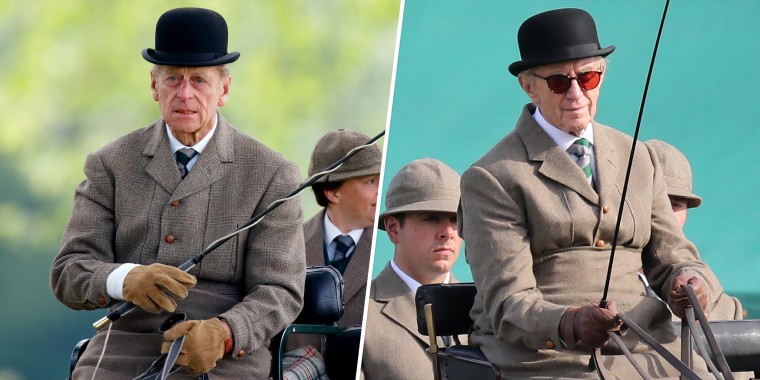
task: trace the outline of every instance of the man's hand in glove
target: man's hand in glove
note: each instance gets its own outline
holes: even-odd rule
[[[231,332],[225,322],[217,318],[212,318],[207,320],[194,320],[182,322],[164,332],[164,342],[161,349],[162,353],[168,352],[173,341],[184,335],[185,337],[180,353],[175,363],[182,366],[193,375],[200,375],[206,373],[216,366],[217,361],[222,358],[225,353],[233,348]]]
[[[678,276],[672,281],[668,302],[674,314],[681,319],[685,319],[685,308],[692,306],[684,288],[687,283],[692,286],[702,309],[706,310],[708,303],[708,292],[704,280],[698,277],[692,277],[687,279],[684,277]]]
[[[164,310],[171,312],[175,310],[177,305],[175,299],[184,299],[188,293],[188,289],[196,284],[196,278],[178,268],[158,263],[137,266],[129,271],[123,282],[123,293],[124,299],[151,313],[157,314]]]
[[[609,339],[607,332],[620,330],[622,322],[617,316],[617,305],[612,301],[610,301],[607,309],[600,308],[596,303],[589,304],[581,307],[572,307],[566,310],[561,319],[560,324],[560,336],[568,348],[573,349],[578,341],[579,342],[590,348],[597,348],[603,346]]]

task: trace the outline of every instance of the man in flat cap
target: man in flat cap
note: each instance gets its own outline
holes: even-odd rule
[[[489,360],[498,366],[504,378],[599,378],[588,362],[593,349],[602,347],[602,365],[621,380],[639,376],[614,343],[608,343],[608,333],[621,329],[618,311],[624,313],[676,355],[680,356],[680,342],[673,329],[667,304],[643,295],[637,272],[641,267],[657,293],[680,318],[689,304],[683,285],[690,283],[695,289],[701,305],[709,312],[722,289],[711,270],[702,262],[694,245],[686,239],[673,215],[659,165],[642,144],[637,145],[617,242],[617,249],[610,283],[608,308],[600,308],[624,180],[632,141],[631,137],[595,121],[597,102],[607,68],[606,58],[616,47],[601,47],[593,18],[581,9],[557,9],[531,16],[520,26],[517,38],[522,59],[511,64],[509,70],[531,101],[523,109],[515,128],[463,174],[460,224],[478,294],[471,313],[475,321],[469,342],[479,346]],[[622,337],[638,362],[654,378],[677,376],[677,372],[630,332]],[[697,373],[707,374],[703,360],[694,358]]]
[[[195,378],[209,371],[213,379],[266,378],[270,372],[271,356],[268,350],[269,339],[293,321],[301,309],[305,271],[301,207],[297,200],[289,200],[274,210],[252,228],[223,243],[187,273],[176,268],[298,186],[300,178],[296,165],[256,140],[235,129],[218,111],[228,100],[232,78],[226,65],[237,60],[240,53],[227,51],[227,26],[223,17],[212,10],[181,7],[164,13],[157,22],[154,49],[143,49],[142,57],[152,63],[150,87],[162,117],[152,124],[121,137],[88,156],[84,165],[85,178],[76,189],[72,215],[62,240],[62,246],[52,265],[51,286],[59,301],[74,309],[113,308],[127,300],[138,307],[95,334],[79,361],[73,378],[84,378],[133,379],[146,369],[181,336],[185,339],[175,363],[185,368],[171,378]],[[173,312],[184,312],[187,319],[161,334],[158,326]]]
[[[656,158],[662,169],[671,208],[682,229],[686,221],[688,209],[699,207],[702,202],[702,198],[693,193],[692,172],[689,162],[683,153],[672,145],[660,140],[653,139],[644,142],[652,156]],[[710,320],[743,320],[743,309],[739,300],[723,292],[719,296],[712,311],[709,315]]]
[[[306,222],[303,227],[305,242],[307,266],[333,266],[342,274],[344,281],[344,314],[338,322],[338,326],[347,327],[358,326],[362,324],[377,201],[379,177],[382,160],[382,151],[375,143],[361,149],[332,172],[315,181],[312,186],[316,201],[323,209]],[[340,129],[326,134],[318,140],[312,152],[308,173],[310,177],[320,172],[339,160],[352,150],[366,143],[371,138],[360,132],[344,129]],[[324,348],[318,336],[293,334],[288,341],[288,349],[310,344],[320,349]]]
[[[316,201],[324,208],[303,225],[306,248],[306,261],[308,266],[331,265],[342,273],[345,283],[345,312],[338,324],[345,327],[361,325],[363,314],[378,193],[379,176],[382,160],[382,151],[375,143],[362,149],[342,164],[337,170],[324,176],[315,182],[312,186]],[[312,153],[307,175],[312,176],[340,159],[353,149],[367,142],[371,138],[362,133],[344,129],[326,133],[316,144]]]
[[[459,201],[459,175],[452,169],[438,160],[426,158],[413,161],[402,168],[392,179],[385,196],[386,211],[380,215],[379,228],[385,230],[395,247],[393,258],[371,284],[368,306],[361,375],[366,379],[434,379],[432,356],[425,351],[430,340],[418,332],[415,296],[418,287],[427,284],[456,282],[451,273],[451,269],[458,257],[462,242],[457,231],[457,209]]]

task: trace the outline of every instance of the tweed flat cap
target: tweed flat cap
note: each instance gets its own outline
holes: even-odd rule
[[[458,173],[440,161],[432,158],[424,158],[413,161],[401,168],[392,179],[385,196],[386,211],[381,214],[378,228],[385,230],[383,219],[387,216],[393,214],[412,211],[445,212],[456,213],[460,198],[460,177]]]
[[[312,154],[308,170],[309,177],[325,169],[342,158],[351,150],[367,142],[370,138],[362,133],[344,129],[340,129],[328,133],[318,140]],[[361,150],[344,162],[337,170],[318,179],[313,183],[337,182],[356,177],[380,174],[382,159],[381,148],[374,144]]]
[[[688,160],[677,148],[663,141],[657,140],[649,140],[644,143],[654,152],[663,171],[664,179],[666,183],[668,195],[687,199],[687,208],[699,207],[703,200],[692,192],[692,171]]]

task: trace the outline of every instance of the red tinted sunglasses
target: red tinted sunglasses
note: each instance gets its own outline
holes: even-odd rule
[[[575,77],[571,77],[567,75],[560,74],[556,74],[545,77],[540,76],[536,74],[533,74],[534,76],[544,80],[547,82],[548,87],[552,93],[559,94],[563,94],[567,92],[571,86],[572,80],[576,80],[580,88],[584,90],[593,90],[599,85],[601,76],[603,72],[601,71],[590,71],[579,74]]]

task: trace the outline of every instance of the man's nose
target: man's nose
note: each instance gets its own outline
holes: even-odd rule
[[[583,96],[583,91],[578,83],[578,79],[575,79],[570,81],[570,86],[567,91],[565,95],[566,97],[571,99],[575,99],[579,98]]]
[[[440,238],[448,239],[455,236],[458,233],[457,226],[456,222],[446,221],[441,231],[440,232]]]
[[[178,96],[182,99],[188,99],[192,98],[193,93],[193,89],[191,84],[189,80],[189,78],[187,78],[183,80],[178,89]]]

